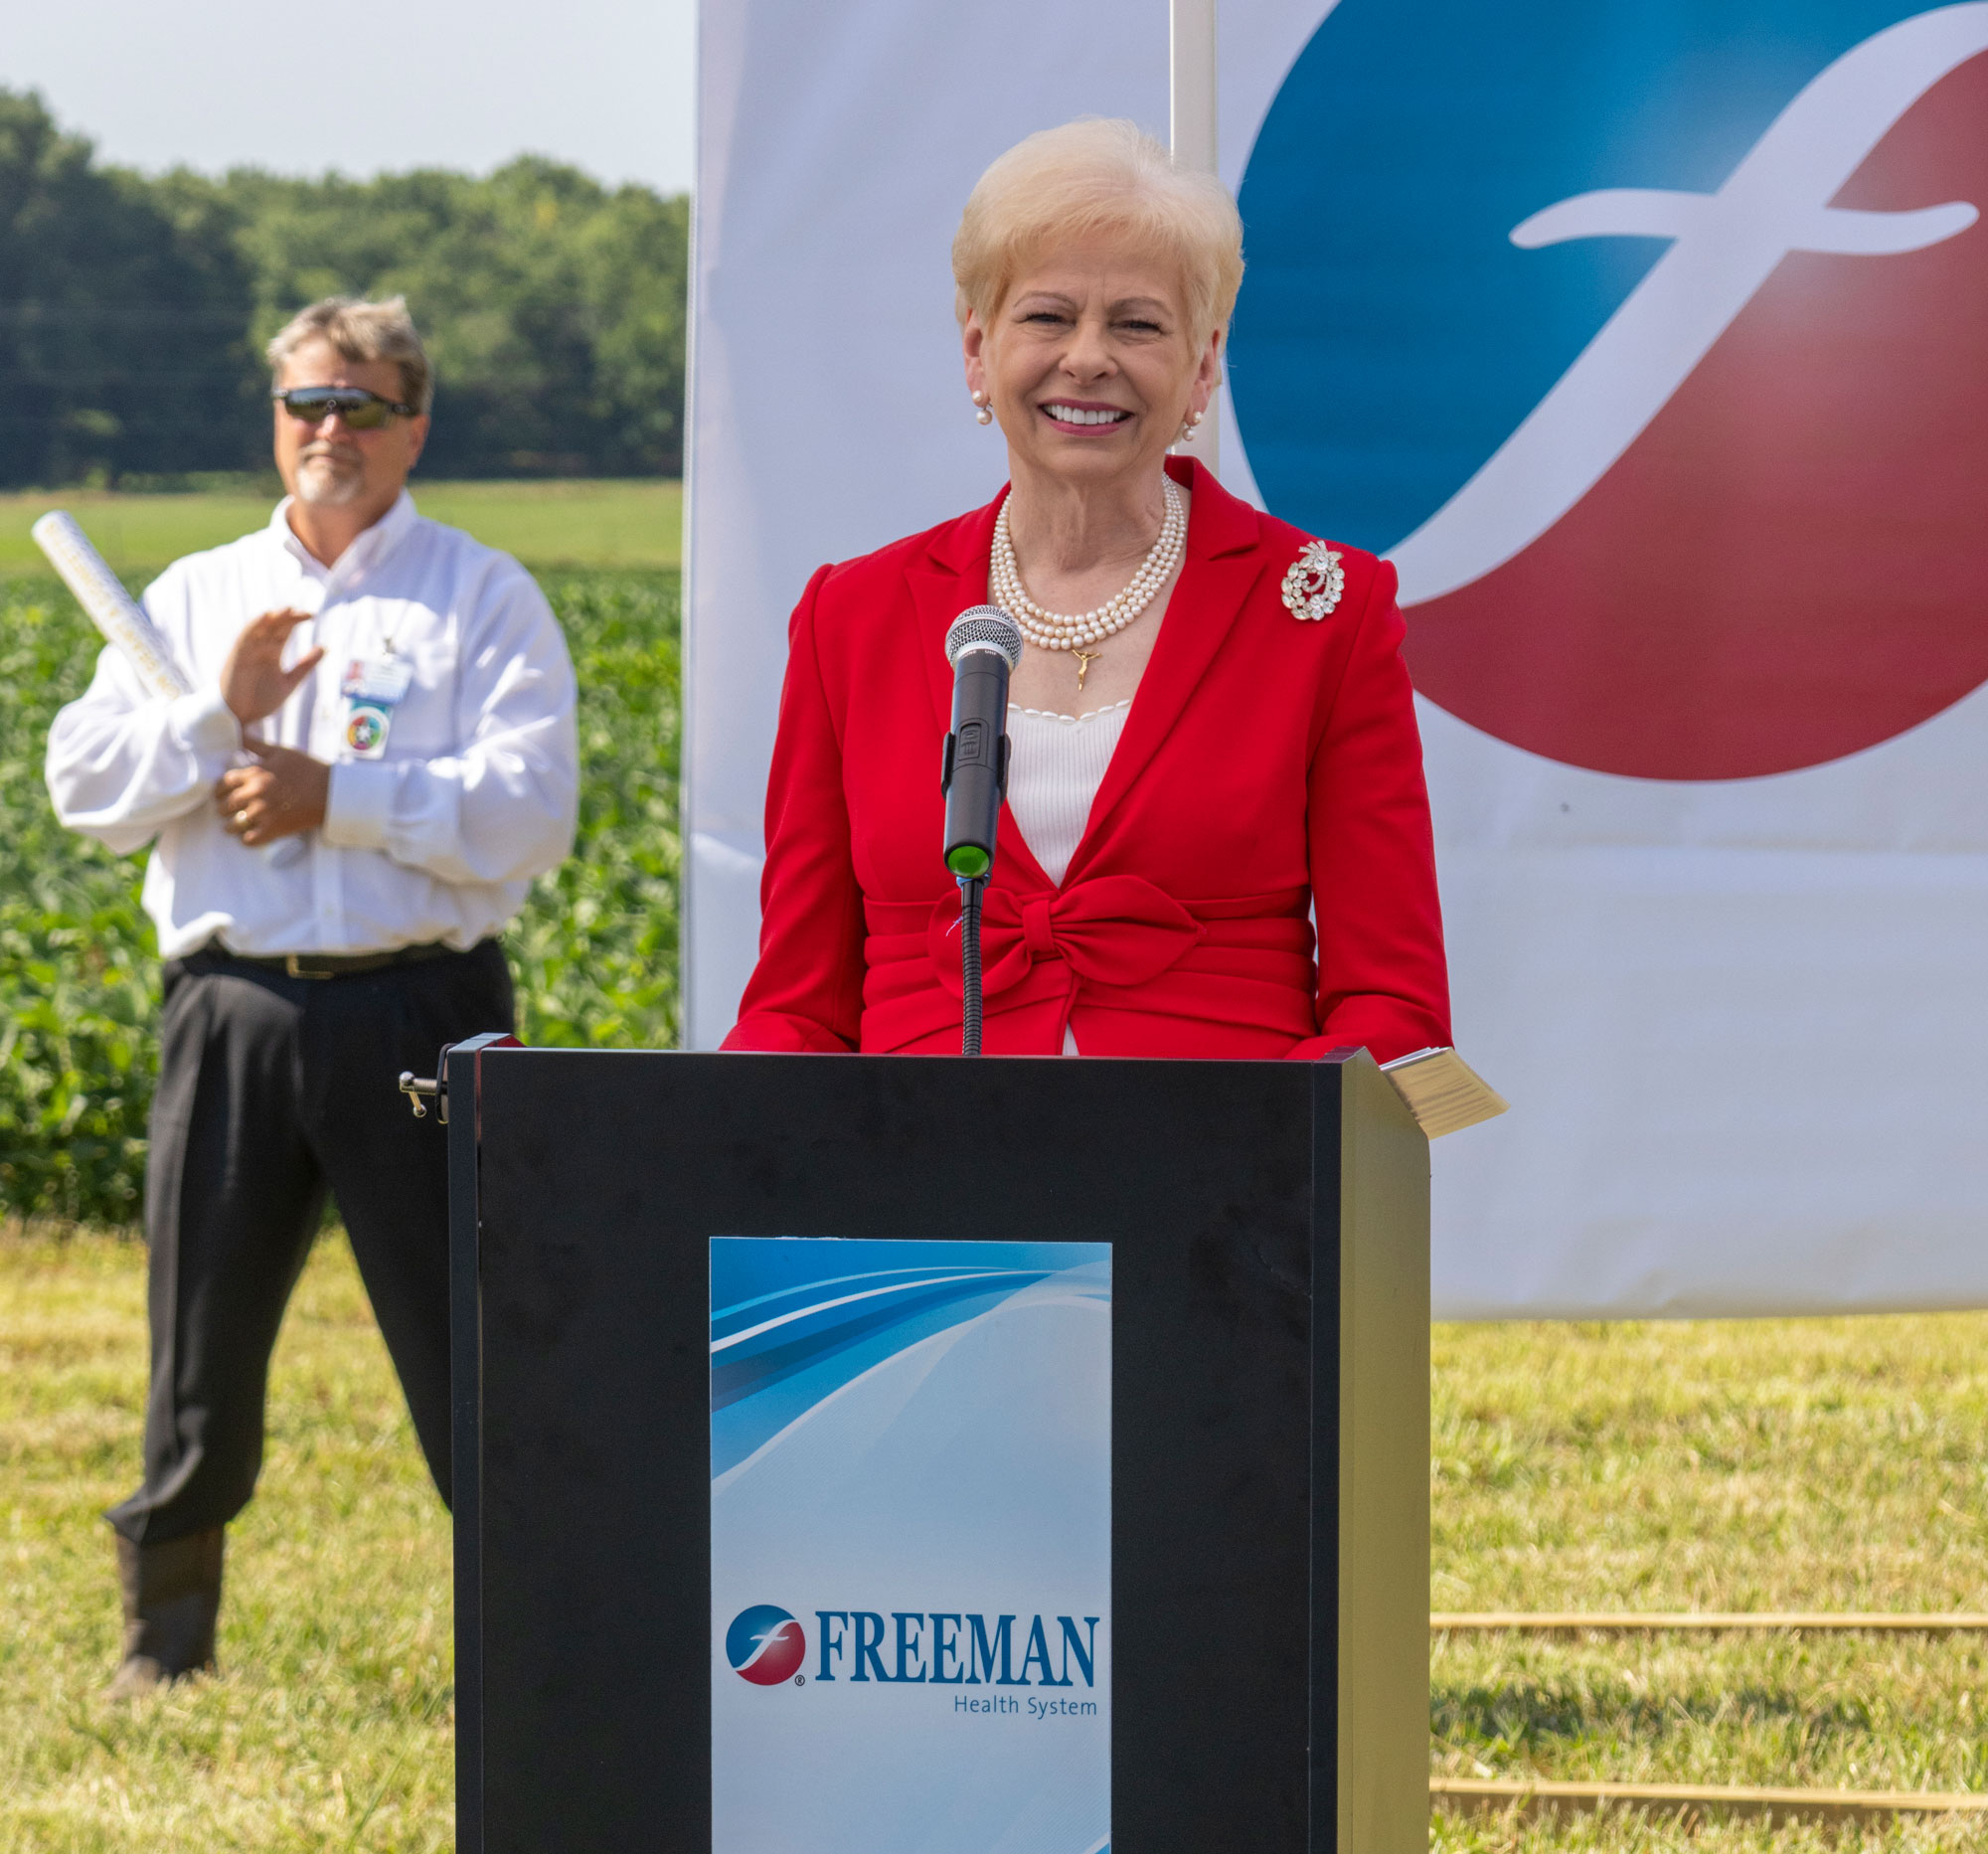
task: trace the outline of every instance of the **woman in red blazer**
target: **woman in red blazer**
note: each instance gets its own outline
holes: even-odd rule
[[[1200,420],[1218,383],[1220,343],[1241,275],[1240,224],[1220,185],[1181,171],[1132,125],[1089,121],[1032,137],[988,169],[970,201],[954,251],[968,389],[1008,438],[1010,487],[984,508],[813,577],[795,612],[768,794],[760,955],[727,1049],[957,1054],[961,1033],[957,885],[942,864],[938,765],[952,698],[944,635],[961,610],[993,599],[1017,617],[1028,641],[1013,683],[1011,779],[984,911],[985,1050],[1003,1054],[1304,1059],[1363,1044],[1381,1061],[1451,1040],[1430,828],[1393,569],[1362,552],[1322,545],[1228,494],[1201,465],[1167,453]]]

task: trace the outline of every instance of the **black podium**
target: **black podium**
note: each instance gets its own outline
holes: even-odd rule
[[[1427,1837],[1427,1146],[1409,1112],[1364,1051],[1313,1064],[715,1056],[489,1049],[447,1056],[454,1314],[458,1838],[477,1854],[690,1854],[713,1846],[712,1238],[761,1236],[1110,1244],[1110,1846],[1121,1854],[1226,1850],[1421,1854]]]

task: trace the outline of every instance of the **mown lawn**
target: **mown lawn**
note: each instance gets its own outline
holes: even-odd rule
[[[681,483],[669,480],[428,482],[416,474],[410,487],[419,511],[514,555],[530,567],[673,568],[680,564]],[[219,545],[265,524],[280,489],[272,477],[265,491],[247,485],[218,492],[137,494],[73,489],[0,495],[0,576],[47,571],[30,533],[33,522],[49,508],[69,508],[118,573],[146,577],[182,554]]]
[[[1988,1315],[1834,1320],[1438,1327],[1434,1336],[1432,1609],[1738,1609],[1988,1610]],[[1431,1769],[1455,1775],[1951,1790],[1988,1788],[1981,1720],[1988,1647],[1982,1638],[1749,1635],[1553,1638],[1459,1634],[1431,1643]],[[1434,1844],[1447,1850],[1677,1847],[1678,1824],[1628,1819],[1530,1828],[1440,1820]],[[1692,1844],[1705,1850],[1824,1845],[1820,1831],[1734,1825],[1704,1827]],[[1868,1844],[1902,1848],[1978,1846],[1980,1825],[1902,1827]]]
[[[392,1372],[342,1239],[322,1241],[291,1307],[272,1376],[266,1460],[259,1495],[231,1531],[219,1678],[185,1686],[142,1710],[109,1709],[96,1696],[116,1651],[117,1621],[109,1531],[95,1515],[133,1485],[145,1365],[142,1250],[116,1238],[29,1239],[0,1234],[0,1848],[11,1854],[206,1854],[210,1850],[437,1850],[452,1847],[452,1613],[447,1520],[427,1480]]]
[[[286,1326],[272,1383],[269,1458],[258,1498],[233,1532],[221,1674],[132,1715],[97,1700],[116,1641],[109,1544],[97,1515],[132,1479],[143,1372],[142,1252],[126,1241],[0,1235],[0,1472],[10,1493],[0,1544],[0,1848],[81,1854],[170,1847],[423,1850],[451,1845],[448,1539],[342,1238],[320,1243]],[[1439,1607],[1988,1607],[1981,1441],[1988,1316],[1605,1326],[1438,1327],[1436,1335],[1432,1605]],[[1985,1653],[1977,1640],[1759,1637],[1551,1640],[1461,1635],[1431,1644],[1431,1770],[1463,1774],[1949,1789],[1988,1787],[1979,1721]],[[1843,1834],[1622,1816],[1551,1824],[1437,1817],[1431,1846],[1463,1850],[1961,1849],[1980,1833],[1932,1824]]]

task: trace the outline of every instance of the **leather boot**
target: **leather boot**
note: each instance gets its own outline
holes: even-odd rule
[[[191,1673],[213,1667],[223,1572],[224,1528],[216,1527],[158,1544],[137,1545],[116,1534],[116,1550],[124,1626],[121,1663],[105,1696],[114,1700],[139,1698]]]

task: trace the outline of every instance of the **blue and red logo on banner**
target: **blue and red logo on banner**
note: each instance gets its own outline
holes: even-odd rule
[[[800,1668],[807,1649],[803,1629],[791,1613],[774,1605],[760,1604],[744,1609],[731,1623],[726,1636],[726,1653],[731,1666],[746,1681],[762,1685],[776,1685],[792,1679]]]
[[[1474,0],[1341,0],[1293,67],[1264,121],[1241,192],[1250,265],[1234,332],[1232,384],[1254,476],[1271,509],[1311,531],[1388,553],[1401,567],[1410,665],[1420,692],[1462,720],[1528,751],[1597,770],[1665,779],[1744,778],[1854,754],[1918,725],[1988,679],[1988,3],[1919,8],[1879,0],[1648,0],[1485,6]]]

